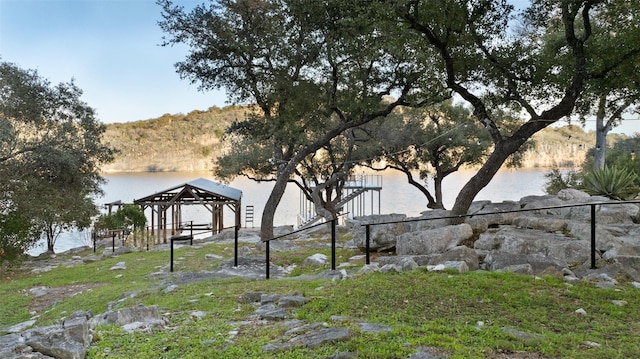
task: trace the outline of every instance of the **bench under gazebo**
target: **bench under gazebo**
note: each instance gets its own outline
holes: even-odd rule
[[[182,206],[202,205],[211,212],[211,224],[195,224],[191,223],[187,225],[201,229],[211,229],[213,234],[218,233],[224,229],[223,213],[226,205],[234,214],[236,228],[241,226],[241,203],[242,191],[204,178],[199,178],[135,200],[133,204],[140,205],[145,214],[147,209],[151,209],[151,227],[152,234],[156,234],[158,239],[162,238],[166,244],[168,232],[172,236],[186,228],[182,218]]]

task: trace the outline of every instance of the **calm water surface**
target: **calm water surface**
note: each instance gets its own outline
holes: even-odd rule
[[[173,173],[128,173],[108,174],[104,176],[108,181],[103,187],[105,194],[96,201],[99,205],[120,200],[125,203],[132,203],[134,199],[150,195],[201,177],[213,180],[209,172],[177,172]],[[494,202],[501,202],[505,200],[517,200],[528,195],[542,195],[546,170],[520,170],[502,170],[494,178],[490,184],[479,193],[475,200],[490,200]],[[395,171],[385,171],[382,176],[382,190],[380,194],[380,213],[401,213],[411,216],[416,216],[426,209],[426,198],[416,189],[407,183],[405,175]],[[273,186],[270,182],[258,183],[245,178],[238,178],[227,185],[242,190],[243,226],[245,205],[253,205],[255,209],[255,226],[259,226],[262,211]],[[290,183],[276,212],[275,225],[296,224],[300,203],[300,194],[298,188]],[[451,208],[459,191],[466,182],[474,175],[475,171],[459,171],[447,177],[443,184],[443,200],[446,208]],[[89,233],[85,232],[63,233],[56,242],[55,251],[59,252],[90,243]],[[193,220],[197,223],[206,223],[211,222],[209,211],[199,206],[183,206],[183,221]],[[42,243],[28,253],[35,254],[43,252],[47,247]],[[225,213],[225,226],[233,225],[231,213]],[[373,201],[378,201],[375,195]]]

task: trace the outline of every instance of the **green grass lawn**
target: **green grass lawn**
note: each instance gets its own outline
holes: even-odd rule
[[[538,278],[513,274],[481,271],[463,274],[418,270],[396,274],[357,275],[344,280],[273,279],[260,281],[240,279],[211,280],[181,285],[175,291],[164,293],[158,279],[147,279],[147,275],[168,264],[169,252],[137,252],[69,268],[60,267],[49,272],[33,274],[19,272],[5,273],[0,283],[0,327],[12,325],[38,315],[37,326],[52,324],[76,310],[89,310],[96,314],[106,311],[108,303],[118,301],[124,293],[139,292],[136,296],[123,301],[117,308],[139,305],[158,305],[169,320],[166,329],[152,333],[126,333],[116,326],[102,326],[94,334],[94,342],[88,354],[89,358],[322,358],[343,352],[358,352],[358,358],[407,358],[421,346],[435,347],[452,358],[503,358],[515,355],[520,358],[634,358],[640,353],[640,306],[637,299],[640,291],[624,283],[613,289],[597,289],[590,283],[567,284],[560,279],[548,277]],[[349,326],[353,334],[349,340],[309,349],[304,348],[270,353],[262,351],[261,346],[280,338],[286,330],[284,322],[242,326],[232,338],[228,332],[238,329],[232,322],[245,320],[256,308],[237,300],[241,295],[256,291],[278,294],[300,293],[312,301],[293,311],[295,318],[311,323],[322,322],[329,326]],[[222,260],[203,259],[208,252],[232,258],[232,246],[212,244],[200,247],[185,247],[177,250],[175,271],[213,270]],[[292,275],[318,273],[328,268],[302,266],[303,259],[314,253],[330,254],[328,248],[272,253],[271,262],[282,265],[298,264]],[[56,289],[79,284],[87,288],[81,295],[50,298],[52,304],[33,313],[36,300],[27,290],[42,285]],[[390,333],[370,334],[359,330],[355,322],[383,323],[393,328]],[[356,252],[338,249],[338,264]],[[128,269],[122,271],[110,271],[111,266],[124,261]],[[332,321],[332,316],[343,316],[352,319],[346,323]],[[207,312],[203,318],[193,318],[191,311]],[[586,316],[575,313],[580,307],[586,311]],[[612,301],[625,301],[627,305],[616,305]]]

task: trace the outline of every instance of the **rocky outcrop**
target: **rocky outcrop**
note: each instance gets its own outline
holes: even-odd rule
[[[85,357],[93,337],[92,333],[97,325],[112,324],[121,326],[125,331],[144,330],[154,327],[159,328],[164,327],[164,320],[160,317],[157,306],[146,307],[138,306],[131,308],[127,308],[116,311],[109,311],[94,317],[90,312],[80,311],[74,312],[67,318],[62,319],[59,324],[49,326],[26,329],[32,322],[27,326],[15,325],[7,331],[20,328],[14,332],[0,337],[0,358],[7,359],[29,358],[48,359],[81,359]]]
[[[609,272],[615,277],[624,277],[640,282],[640,203],[613,202],[603,197],[592,196],[577,190],[569,189],[562,191],[555,196],[527,196],[516,202],[492,203],[488,201],[474,202],[469,211],[470,215],[463,224],[451,226],[439,218],[449,215],[446,211],[424,212],[421,217],[404,219],[396,214],[388,217],[358,218],[349,224],[352,229],[353,239],[350,244],[364,250],[364,229],[365,224],[391,221],[395,223],[370,226],[370,251],[395,250],[396,257],[379,257],[379,269],[386,271],[401,271],[411,267],[406,264],[409,260],[419,266],[460,271],[481,269],[511,271],[525,274],[566,276],[570,280],[578,275],[573,270],[579,268],[578,273],[583,276],[596,272],[602,273]],[[591,269],[591,208],[594,203],[596,211],[596,233],[595,254],[598,270]]]

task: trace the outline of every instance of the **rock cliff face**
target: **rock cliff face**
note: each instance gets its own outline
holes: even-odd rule
[[[579,167],[585,159],[589,148],[588,145],[572,143],[558,144],[543,142],[539,142],[535,148],[526,152],[522,164],[524,168],[550,168],[555,167],[570,168]]]

